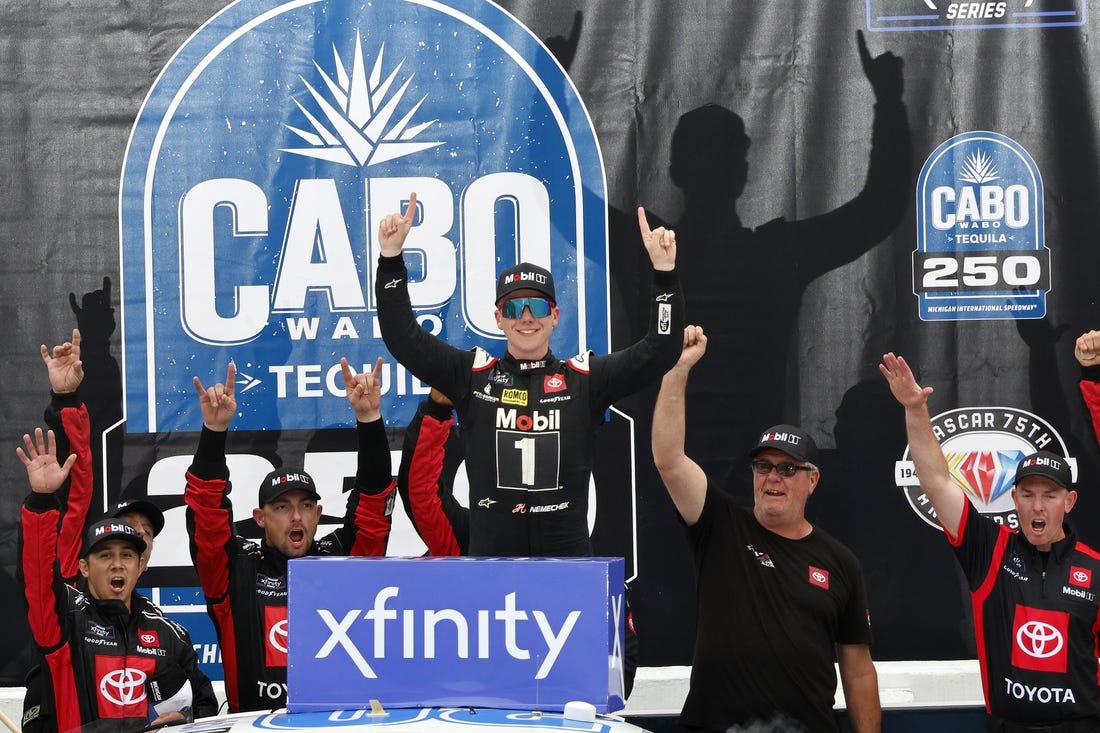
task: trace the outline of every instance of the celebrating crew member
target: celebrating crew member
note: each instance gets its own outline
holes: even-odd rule
[[[229,364],[225,383],[205,388],[197,377],[194,381],[204,422],[194,460],[188,472],[185,496],[192,554],[222,652],[227,697],[232,711],[268,710],[286,705],[286,652],[287,560],[308,555],[384,555],[389,535],[394,483],[391,474],[389,449],[380,410],[379,358],[372,373],[355,375],[346,359],[341,359],[347,397],[357,417],[358,460],[354,491],[350,493],[342,526],[319,540],[314,539],[323,512],[313,478],[301,470],[276,469],[267,475],[259,487],[258,505],[252,515],[265,534],[259,545],[235,534],[225,451],[228,426],[237,408],[234,390],[235,365]]]
[[[209,679],[199,670],[197,657],[186,629],[167,619],[157,607],[135,591],[146,543],[130,525],[111,517],[92,524],[86,532],[78,561],[81,591],[66,583],[60,568],[60,504],[56,493],[78,460],[75,453],[58,465],[54,433],[36,429],[34,439],[24,434],[24,446],[17,451],[26,468],[31,490],[21,510],[20,567],[33,637],[48,666],[57,731],[72,731],[94,721],[109,719],[116,722],[111,730],[142,730],[151,724],[160,725],[216,714],[218,705]]]
[[[1100,731],[1100,690],[1096,650],[1100,644],[1100,611],[1093,579],[1100,579],[1100,555],[1079,540],[1066,520],[1077,499],[1067,458],[1043,450],[1030,454],[1018,463],[1012,496],[1020,527],[1018,531],[983,517],[971,505],[960,486],[953,482],[946,459],[933,431],[927,401],[934,388],[920,386],[905,359],[888,352],[879,367],[905,414],[909,446],[922,491],[928,496],[968,581],[975,615],[975,631],[987,713],[986,731]]]
[[[46,367],[51,389],[50,403],[45,411],[45,420],[55,437],[57,451],[61,456],[75,455],[76,459],[68,475],[69,489],[64,495],[58,538],[58,560],[61,576],[66,583],[76,586],[78,576],[82,534],[92,502],[93,477],[90,415],[78,392],[84,377],[81,355],[81,332],[73,328],[71,341],[48,348],[44,344],[40,346],[40,354]],[[27,676],[22,725],[25,733],[56,730],[48,668],[37,664]],[[154,538],[163,526],[164,520],[159,508],[146,500],[120,503],[112,514],[134,527],[148,546],[141,556],[141,570],[146,569]]]
[[[833,709],[837,662],[853,732],[876,733],[882,729],[876,671],[868,648],[871,640],[864,582],[858,562],[849,550],[805,518],[805,506],[820,478],[816,445],[811,437],[795,425],[778,425],[767,429],[751,452],[755,502],[751,511],[738,506],[685,452],[685,396],[689,372],[705,353],[706,339],[702,327],[689,326],[683,331],[683,352],[677,364],[664,377],[655,408],[652,441],[653,458],[671,498],[687,528],[697,572],[697,629],[689,692],[679,720],[687,729],[725,731],[733,726],[768,725],[767,730],[819,732],[840,730]]]
[[[402,247],[412,227],[417,206],[415,192],[404,215],[390,214],[379,225],[380,254],[376,282],[379,322],[387,348],[411,373],[452,399],[467,437],[470,495],[469,554],[477,556],[580,556],[593,554],[587,524],[587,506],[595,428],[603,422],[607,406],[657,378],[677,360],[684,307],[675,270],[675,234],[663,227],[650,231],[643,209],[637,210],[643,241],[655,271],[649,330],[645,338],[625,349],[602,357],[585,352],[563,362],[550,351],[549,341],[560,315],[552,272],[526,261],[502,271],[497,279],[495,319],[507,341],[507,353],[499,359],[480,349],[462,351],[429,334],[416,321],[411,306]]]

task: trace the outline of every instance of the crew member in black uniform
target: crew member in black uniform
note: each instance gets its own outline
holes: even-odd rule
[[[817,449],[812,437],[794,425],[768,427],[750,453],[754,495],[753,509],[742,508],[685,453],[685,397],[689,372],[707,349],[703,328],[689,325],[683,332],[683,352],[677,365],[664,376],[654,411],[652,445],[654,461],[688,533],[694,555],[697,579],[697,628],[689,692],[679,719],[682,726],[693,731],[781,730],[785,733],[821,733],[840,730],[833,708],[837,681],[834,661],[839,668],[851,729],[855,733],[881,733],[881,713],[876,674],[869,647],[871,640],[865,586],[857,559],[846,547],[806,519],[805,507],[820,478]]]
[[[379,359],[372,373],[355,375],[345,359],[341,360],[347,396],[357,416],[358,462],[354,490],[350,493],[342,526],[324,537],[314,540],[323,511],[313,479],[304,471],[282,468],[268,473],[260,487],[253,517],[265,533],[259,545],[236,534],[229,494],[231,489],[225,451],[228,426],[236,410],[234,364],[230,364],[225,382],[205,389],[196,377],[195,382],[204,422],[194,460],[188,472],[185,498],[192,554],[222,652],[226,694],[232,712],[280,708],[286,705],[287,655],[287,560],[308,555],[385,555],[389,534],[395,484],[391,475],[390,453],[380,410]]]
[[[987,712],[987,731],[1070,733],[1100,731],[1100,684],[1096,651],[1100,643],[1100,604],[1096,598],[1100,583],[1100,554],[1079,540],[1065,518],[1078,499],[1067,458],[1045,451],[1029,454],[1017,466],[1012,494],[1020,531],[981,517],[952,478],[933,429],[926,401],[934,389],[920,386],[903,358],[887,353],[880,367],[896,399],[904,406],[909,445],[922,491],[928,496],[968,580],[975,617],[975,632]]]
[[[119,519],[107,518],[92,524],[85,534],[78,562],[80,591],[64,581],[59,559],[67,549],[59,544],[60,508],[57,492],[78,460],[75,453],[58,465],[53,431],[44,434],[38,428],[33,439],[27,434],[18,453],[26,468],[32,491],[23,503],[19,544],[20,568],[32,633],[48,668],[57,731],[73,731],[95,721],[112,720],[111,730],[138,731],[154,726],[216,714],[218,705],[210,682],[201,670],[187,630],[166,618],[159,608],[134,591],[141,569],[141,555],[146,546],[136,530]]]
[[[414,375],[451,398],[466,434],[470,488],[469,554],[476,556],[583,556],[593,554],[587,524],[587,507],[594,432],[610,404],[655,380],[677,360],[683,324],[683,303],[675,268],[675,233],[663,227],[651,231],[641,207],[638,211],[642,239],[655,270],[649,330],[641,341],[604,357],[585,352],[563,361],[550,352],[549,341],[560,316],[552,272],[528,262],[507,268],[498,276],[495,318],[507,341],[507,353],[499,359],[479,348],[467,352],[450,346],[421,328],[412,312],[402,248],[415,219],[416,195],[412,194],[406,213],[385,216],[379,228],[380,255],[376,282],[379,322],[387,348]]]

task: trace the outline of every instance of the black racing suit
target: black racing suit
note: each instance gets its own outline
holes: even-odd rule
[[[222,652],[226,694],[231,711],[271,710],[286,705],[287,655],[285,646],[287,611],[287,557],[264,542],[258,544],[235,534],[225,451],[226,433],[203,428],[193,463],[188,472],[185,498],[192,554]],[[359,444],[355,489],[350,493],[342,527],[314,542],[308,555],[385,555],[389,535],[394,483],[391,474],[389,448],[382,420],[358,424]]]
[[[945,532],[968,579],[974,613],[976,638],[987,712],[1001,720],[1019,723],[1044,723],[1085,719],[1100,724],[1100,682],[1098,678],[1096,649],[1100,643],[1100,600],[1100,554],[1080,541],[1068,524],[1063,524],[1067,536],[1053,544],[1049,553],[1040,553],[1022,534],[983,517],[966,501],[956,533]]]
[[[113,720],[111,730],[142,730],[156,714],[151,705],[173,696],[186,682],[191,688],[191,713],[196,717],[215,715],[219,706],[209,679],[200,671],[191,639],[184,628],[164,616],[159,608],[137,593],[132,594],[130,610],[120,600],[97,600],[63,581],[59,560],[60,502],[55,494],[31,493],[25,501],[21,512],[20,563],[32,634],[48,668],[57,730],[65,733],[97,720]]]
[[[465,444],[460,431],[455,426],[451,408],[430,399],[424,399],[405,431],[397,483],[402,503],[414,527],[432,555],[439,556],[465,555],[469,537],[469,509],[458,502],[453,493],[453,480],[458,466],[466,457]],[[628,697],[632,689],[638,661],[639,644],[629,600],[629,587],[626,594],[624,693]]]
[[[452,399],[465,433],[470,494],[469,554],[475,556],[583,556],[593,554],[586,520],[594,434],[611,403],[660,378],[677,360],[682,349],[684,308],[676,272],[655,271],[648,333],[641,341],[604,357],[585,352],[564,362],[548,352],[542,361],[520,361],[508,354],[499,360],[480,349],[461,351],[428,334],[415,320],[408,294],[406,266],[401,256],[379,258],[376,285],[380,329],[389,352],[412,373]]]

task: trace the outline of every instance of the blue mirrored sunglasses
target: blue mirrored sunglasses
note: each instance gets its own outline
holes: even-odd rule
[[[552,313],[553,304],[549,299],[538,297],[522,297],[508,300],[501,305],[501,314],[503,318],[516,319],[521,318],[525,308],[529,309],[534,318],[543,318],[548,316]]]

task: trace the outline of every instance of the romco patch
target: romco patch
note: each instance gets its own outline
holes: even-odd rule
[[[126,152],[120,199],[127,431],[135,434],[197,429],[201,424],[190,379],[219,380],[229,360],[237,363],[240,414],[233,420],[235,429],[308,429],[351,424],[338,362],[345,355],[357,371],[366,371],[385,350],[377,328],[373,293],[379,220],[406,205],[411,191],[418,193],[418,211],[406,248],[413,305],[423,326],[459,348],[493,347],[502,336],[494,323],[491,299],[498,270],[525,259],[552,270],[563,315],[551,346],[559,354],[608,349],[606,205],[602,164],[590,119],[564,70],[538,39],[500,8],[484,0],[393,0],[369,2],[342,0],[244,0],[230,5],[196,32],[166,65],[141,109]],[[404,425],[426,388],[391,361],[383,374],[387,421]]]

